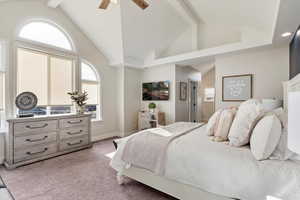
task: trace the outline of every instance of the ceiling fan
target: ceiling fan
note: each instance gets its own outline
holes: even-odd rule
[[[145,0],[131,0],[136,4],[142,9],[146,9],[149,5]],[[113,0],[102,0],[102,1],[99,7],[101,9],[107,9],[107,8],[111,2]]]

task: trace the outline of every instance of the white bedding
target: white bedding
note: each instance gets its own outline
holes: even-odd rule
[[[167,157],[164,177],[174,180],[178,182],[192,185],[208,192],[214,193],[223,196],[245,200],[266,200],[266,196],[272,196],[286,200],[300,200],[300,164],[293,161],[280,161],[274,160],[256,161],[248,147],[238,148],[231,147],[223,143],[212,142],[206,135],[205,130],[206,126],[203,126],[177,139],[171,143],[167,152]],[[121,159],[122,152],[125,144],[128,138],[120,139],[118,150],[111,162],[111,166],[119,172],[127,166]]]

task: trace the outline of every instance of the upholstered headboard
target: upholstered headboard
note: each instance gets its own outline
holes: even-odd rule
[[[300,74],[298,74],[298,75],[289,81],[287,81],[283,83],[284,93],[284,108],[287,113],[288,111],[288,94],[291,92],[295,92],[299,91],[300,93]]]
[[[291,80],[284,83],[284,108],[288,116],[288,148],[294,152],[300,154],[300,74],[299,74]]]

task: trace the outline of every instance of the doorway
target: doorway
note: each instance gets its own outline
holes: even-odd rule
[[[198,82],[189,80],[189,112],[189,121],[192,122],[197,122],[198,104]]]

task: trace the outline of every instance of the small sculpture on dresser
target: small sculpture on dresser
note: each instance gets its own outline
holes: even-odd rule
[[[68,94],[70,95],[71,99],[75,104],[76,108],[76,113],[79,114],[84,114],[85,110],[86,101],[88,100],[88,94],[85,90],[82,94],[82,92],[75,91],[73,92],[69,92]]]

